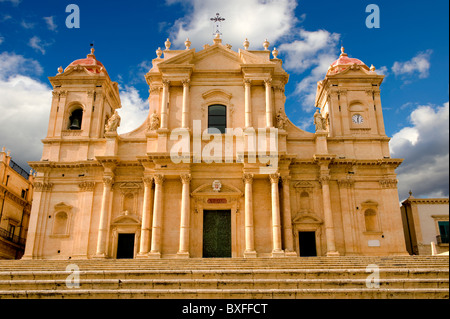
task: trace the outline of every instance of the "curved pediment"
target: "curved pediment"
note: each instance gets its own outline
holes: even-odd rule
[[[213,99],[218,100],[216,99],[227,101],[225,102],[229,102],[232,96],[232,94],[225,91],[221,89],[212,89],[202,94],[203,99],[206,100],[211,100]]]
[[[193,191],[191,195],[194,196],[202,196],[221,195],[226,196],[224,195],[233,196],[242,196],[243,194],[239,189],[231,185],[223,184],[221,186],[219,191],[213,189],[213,183],[208,183],[200,186]]]
[[[323,220],[319,217],[316,215],[312,213],[304,212],[306,213],[297,213],[293,220],[293,223],[314,224],[322,224],[323,222]]]

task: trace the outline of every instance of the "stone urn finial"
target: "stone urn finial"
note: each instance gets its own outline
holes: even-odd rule
[[[276,48],[275,46],[272,52],[273,57],[274,55],[274,59],[279,59],[277,57],[279,52]]]
[[[270,44],[266,38],[265,41],[263,43],[264,50],[267,51]]]
[[[168,37],[167,39],[164,44],[165,44],[166,50],[170,50],[171,44],[171,43]]]
[[[246,38],[243,44],[243,45],[246,51],[247,49],[248,51],[249,46],[249,42],[247,38]]]
[[[156,49],[157,58],[161,58],[162,52],[161,48],[159,46],[157,50]]]
[[[191,45],[191,40],[190,42],[189,38],[187,38],[184,44],[185,44],[186,50],[189,50]]]

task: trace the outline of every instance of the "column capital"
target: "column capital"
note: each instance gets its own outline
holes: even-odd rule
[[[181,81],[184,88],[185,87],[189,87],[190,85],[190,80],[191,79],[187,78],[185,79],[184,79]]]
[[[268,78],[264,79],[265,86],[267,87],[271,87],[272,83],[272,79],[271,78]]]
[[[164,88],[168,88],[171,82],[169,81],[171,80],[163,79],[162,82]]]
[[[245,77],[243,81],[245,87],[246,86],[250,86],[252,82],[252,80],[251,79],[247,79]]]
[[[283,182],[284,183],[289,183],[291,180],[291,176],[289,175],[281,175],[281,179]]]
[[[153,178],[154,180],[153,176],[144,176],[142,179],[143,182],[145,186],[150,187],[151,187],[153,183]]]
[[[112,186],[114,182],[114,178],[111,176],[104,176],[102,180],[105,187],[106,186],[112,187]]]
[[[192,179],[192,178],[191,174],[181,174],[180,177],[183,184],[189,184]]]
[[[162,185],[164,181],[165,180],[164,175],[160,174],[156,174],[152,177],[154,177],[155,184],[160,185]]]
[[[319,182],[323,185],[327,185],[329,183],[330,179],[331,178],[329,174],[321,174],[319,178]]]
[[[253,181],[254,174],[248,173],[244,173],[243,176],[243,180],[245,184],[251,184]]]
[[[78,185],[81,191],[93,191],[95,187],[95,182],[82,181],[84,182],[80,182],[79,185]]]
[[[339,186],[339,187],[344,188],[349,188],[353,186],[355,182],[353,179],[348,179],[348,178],[346,179],[342,179],[337,181]]]
[[[53,187],[53,183],[39,182],[34,182],[33,185],[34,190],[37,191],[45,192],[47,191],[51,191],[51,190]]]
[[[278,173],[272,173],[274,174],[269,174],[269,178],[271,183],[278,183],[280,178],[280,174]]]

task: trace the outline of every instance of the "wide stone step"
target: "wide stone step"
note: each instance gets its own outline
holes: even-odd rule
[[[417,288],[397,289],[351,288],[349,289],[82,289],[60,290],[24,290],[0,291],[0,298],[25,298],[29,299],[54,298],[68,299],[73,298],[79,299],[86,298],[93,299],[106,298],[129,299],[133,298],[186,299],[270,299],[310,299],[314,298],[327,299],[405,299],[409,298],[420,299],[449,299],[449,290],[446,288]]]
[[[81,279],[77,288],[84,289],[308,289],[367,288],[366,279],[225,279],[113,279]],[[393,279],[380,279],[378,283],[378,288],[384,288],[397,289],[402,288],[406,289],[417,288],[449,288],[449,278],[426,278],[422,279],[414,278],[409,278],[401,279],[395,278]],[[9,290],[64,290],[75,289],[68,285],[65,280],[0,280],[0,290],[4,291]]]
[[[240,269],[218,270],[207,269],[179,270],[168,269],[146,270],[94,270],[80,271],[79,274],[80,279],[97,279],[101,278],[120,279],[222,279],[279,279],[340,278],[365,279],[370,274],[364,269],[294,269]],[[379,274],[380,278],[448,278],[449,270],[441,268],[416,268],[412,269],[396,268],[384,268],[379,270]],[[0,272],[0,280],[45,280],[49,279],[60,280],[65,280],[72,272],[64,271],[51,271],[7,271]]]

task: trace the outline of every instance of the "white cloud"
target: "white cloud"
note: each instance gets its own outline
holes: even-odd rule
[[[377,68],[375,72],[379,75],[384,75],[385,77],[384,81],[385,81],[387,76],[388,76],[389,72],[387,67],[385,66],[381,66],[383,67]]]
[[[23,28],[28,29],[33,29],[35,25],[36,24],[31,22],[27,22],[23,20],[22,19],[21,25]]]
[[[35,36],[29,40],[29,41],[28,45],[37,51],[41,52],[44,55],[46,52],[45,48],[51,44],[47,43],[46,43],[42,41],[39,37]]]
[[[0,36],[0,46],[4,41],[4,37]]]
[[[19,3],[23,0],[0,0],[0,2],[9,2],[16,6],[19,4],[21,4]]]
[[[420,79],[428,77],[431,64],[430,63],[430,58],[433,51],[430,49],[424,52],[420,52],[414,57],[410,60],[405,62],[394,62],[392,69],[393,73],[397,76],[405,76],[403,77],[417,75]]]
[[[26,162],[41,159],[42,149],[41,139],[46,135],[46,130],[48,121],[51,102],[51,88],[44,84],[26,75],[20,74],[31,74],[42,73],[42,69],[38,62],[33,60],[27,59],[22,56],[3,52],[0,56],[0,115],[0,142],[7,150],[11,150],[12,159],[24,168],[28,167]]]
[[[13,75],[20,74],[25,74],[33,76],[38,76],[43,73],[43,69],[40,64],[36,61],[32,59],[28,59],[20,55],[17,55],[13,53],[2,52],[0,55],[0,80],[4,80],[9,77]]]
[[[337,44],[339,40],[340,35],[335,33],[331,33],[325,30],[307,31],[300,28],[298,35],[300,39],[292,42],[282,44],[277,48],[280,52],[286,55],[284,66],[287,69],[300,74],[312,66],[320,64],[322,55],[326,54],[333,55]]]
[[[405,199],[410,188],[416,197],[441,196],[449,196],[449,190],[449,103],[447,102],[443,105],[438,107],[427,105],[418,107],[411,113],[410,118],[411,125],[402,129],[393,136],[390,142],[391,157],[404,158],[404,161],[397,170],[399,182],[399,195],[401,200]]]
[[[187,37],[192,43],[192,48],[201,49],[203,45],[212,43],[213,33],[213,24],[210,20],[216,13],[220,13],[221,17],[226,19],[222,24],[223,42],[230,44],[237,50],[237,48],[243,48],[243,42],[247,37],[250,43],[250,50],[255,49],[262,48],[262,44],[266,38],[273,44],[283,36],[288,35],[297,21],[295,17],[294,10],[297,4],[295,0],[248,0],[244,1],[240,0],[230,0],[226,1],[220,0],[171,0],[166,2],[167,4],[180,3],[186,6],[189,14],[175,21],[171,31],[172,42],[175,47],[182,48]]]
[[[317,82],[324,78],[331,63],[337,59],[337,46],[339,41],[340,35],[336,33],[331,33],[325,30],[309,31],[300,29],[296,36],[300,39],[287,43],[281,44],[278,48],[281,54],[285,55],[284,67],[288,70],[297,73],[303,73],[308,70],[311,72],[301,80],[297,85],[294,94],[301,101],[302,107],[305,111],[314,111],[314,103],[317,85]]]
[[[129,132],[139,127],[144,121],[147,117],[149,108],[148,101],[140,98],[138,90],[131,86],[125,86],[125,88],[120,88],[120,93],[122,108],[118,109],[118,112],[121,118],[121,123],[117,133],[121,134]]]
[[[52,16],[48,17],[45,17],[43,18],[45,21],[49,30],[53,31],[57,31],[57,26],[54,21],[54,17]]]

